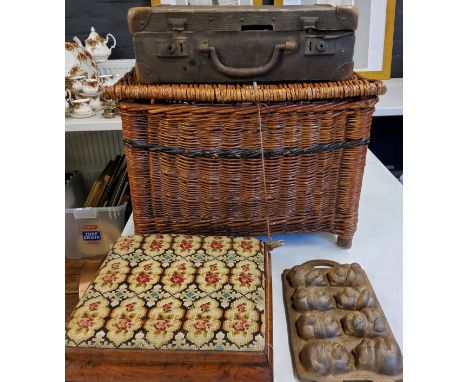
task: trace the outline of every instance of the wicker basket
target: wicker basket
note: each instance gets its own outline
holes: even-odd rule
[[[119,101],[134,216],[135,231],[139,233],[168,232],[207,234],[257,235],[266,234],[266,215],[273,233],[325,231],[338,234],[338,245],[349,248],[357,227],[359,199],[373,112],[379,94],[386,93],[382,81],[365,80],[355,75],[352,80],[339,82],[261,85],[255,88],[251,85],[138,85],[133,70],[107,91],[110,97]],[[262,152],[264,157],[266,193],[263,178]]]

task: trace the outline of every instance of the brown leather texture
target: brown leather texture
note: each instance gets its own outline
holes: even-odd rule
[[[137,75],[141,84],[172,83],[193,83],[266,82],[344,80],[351,78],[353,73],[353,54],[358,15],[355,6],[337,6],[314,5],[276,8],[272,6],[212,7],[193,6],[140,8],[130,8],[128,16],[129,29],[133,36]]]

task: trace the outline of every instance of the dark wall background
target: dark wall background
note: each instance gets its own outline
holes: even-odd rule
[[[139,6],[146,6],[150,5],[150,0],[65,0],[65,41],[72,41],[73,35],[79,37],[83,43],[89,34],[91,26],[94,26],[97,32],[104,37],[107,33],[111,33],[117,38],[117,43],[116,47],[112,52],[111,59],[119,59],[134,58],[132,42],[131,37],[128,31],[126,16],[129,8]],[[396,0],[396,10],[392,66],[391,73],[392,77],[403,77],[403,45],[402,41],[403,35],[403,0]],[[265,0],[263,4],[269,4],[273,2],[272,0]]]
[[[395,19],[394,32],[393,45],[392,60],[391,77],[403,77],[403,0],[396,0],[396,8]]]
[[[107,33],[111,33],[116,38],[117,42],[116,48],[112,50],[111,59],[121,59],[134,58],[133,47],[130,32],[129,34],[127,23],[127,12],[130,7],[145,6],[150,6],[150,0],[65,0],[65,41],[71,41],[75,35],[84,43],[90,32],[90,29],[93,25],[95,29],[104,39]]]
[[[398,179],[403,172],[403,116],[383,116],[381,117],[374,117],[372,121],[372,125],[369,148],[378,158]]]

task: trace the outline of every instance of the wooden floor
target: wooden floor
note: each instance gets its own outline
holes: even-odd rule
[[[81,279],[82,289],[83,291],[94,277],[105,256],[95,258],[74,260],[65,259],[65,321],[66,321],[77,304],[79,300],[80,282]]]

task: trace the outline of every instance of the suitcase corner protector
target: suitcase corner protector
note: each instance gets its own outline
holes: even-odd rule
[[[336,13],[339,20],[343,28],[351,30],[356,30],[358,25],[358,8],[353,5],[336,5]]]
[[[151,7],[133,7],[128,10],[127,19],[130,33],[140,32],[144,30],[150,19],[151,15]]]

